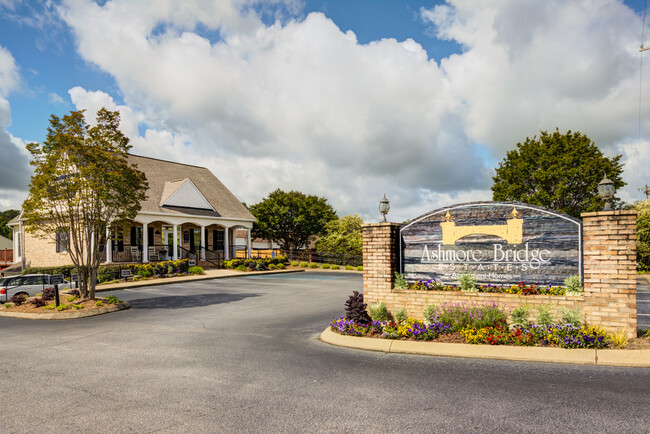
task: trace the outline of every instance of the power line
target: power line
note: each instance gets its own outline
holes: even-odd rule
[[[650,47],[644,47],[646,14],[647,8],[647,0],[644,0],[644,7],[642,25],[640,50],[640,64],[639,87],[639,101],[638,124],[638,135],[637,158],[636,182],[639,183],[640,165],[640,157],[642,134],[642,93],[643,71],[643,52],[650,49]],[[645,191],[646,197],[648,200],[648,195],[647,184]]]

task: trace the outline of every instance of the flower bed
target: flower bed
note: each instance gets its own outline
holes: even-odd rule
[[[554,346],[564,348],[593,348],[600,349],[619,345],[616,336],[607,334],[603,329],[581,323],[578,311],[567,310],[563,317],[563,323],[557,323],[550,316],[547,310],[541,309],[538,318],[545,321],[545,325],[530,324],[526,319],[528,313],[521,307],[511,312],[497,302],[445,302],[437,306],[428,307],[424,315],[424,321],[409,317],[404,310],[398,311],[393,318],[385,318],[390,315],[383,306],[373,305],[369,311],[376,316],[370,320],[361,294],[355,292],[346,303],[346,317],[341,317],[330,322],[330,329],[343,335],[372,337],[388,339],[406,339],[430,341],[450,341],[444,336],[454,334],[457,341],[472,344],[507,345],[528,346]],[[511,315],[515,323],[507,321]],[[380,313],[384,318],[376,318]]]
[[[475,292],[492,293],[501,293],[523,295],[549,295],[562,296],[566,295],[566,290],[564,287],[548,285],[540,285],[536,283],[528,284],[521,282],[516,285],[494,285],[490,284],[478,285]],[[460,291],[463,289],[459,286],[451,285],[445,285],[434,279],[423,281],[418,281],[413,283],[409,283],[406,290],[428,291]]]

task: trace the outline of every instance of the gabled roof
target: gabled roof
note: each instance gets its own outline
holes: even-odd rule
[[[212,206],[189,178],[177,181],[166,181],[163,191],[160,204],[161,207],[173,207],[194,208],[215,211],[213,206]]]
[[[146,199],[141,203],[141,211],[164,213],[175,215],[181,214],[206,215],[217,217],[241,219],[255,221],[254,217],[238,199],[219,181],[215,175],[206,168],[152,158],[133,155],[129,154],[128,160],[144,173],[149,184],[149,188]]]

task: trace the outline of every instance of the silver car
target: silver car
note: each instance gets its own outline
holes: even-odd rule
[[[42,293],[45,288],[52,288],[55,286],[49,282],[51,282],[51,276],[44,274],[31,274],[27,275],[24,275],[8,277],[0,279],[0,301],[8,302],[15,294],[24,294],[28,297],[33,297],[40,293]],[[63,284],[59,284],[59,290],[66,290],[74,286],[74,282],[72,285],[66,280]]]

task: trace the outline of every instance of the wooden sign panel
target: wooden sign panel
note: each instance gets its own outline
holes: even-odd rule
[[[473,274],[479,283],[504,284],[530,283],[562,285],[565,278],[574,275],[582,275],[582,222],[570,216],[528,204],[501,202],[475,202],[445,207],[421,216],[402,226],[400,234],[401,269],[408,281],[435,279],[447,284],[458,284],[460,274]]]

